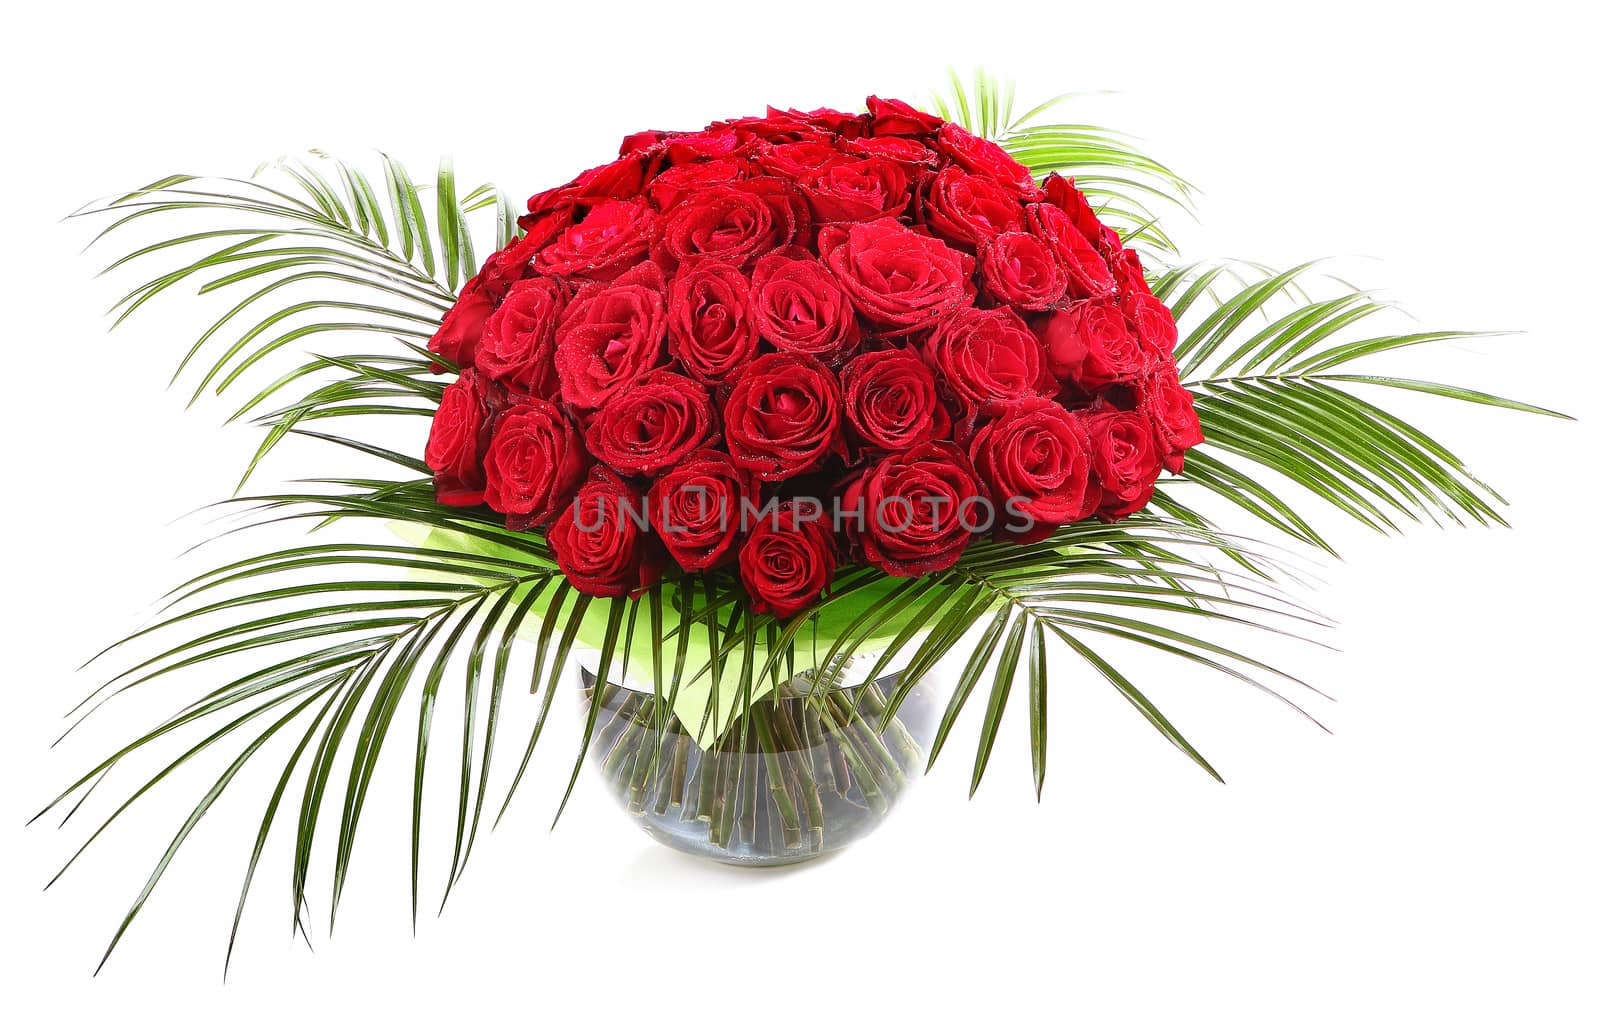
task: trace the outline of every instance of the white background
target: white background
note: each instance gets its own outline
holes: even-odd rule
[[[965,802],[975,711],[935,772],[883,832],[826,864],[756,876],[695,863],[651,844],[587,780],[557,831],[546,831],[567,759],[554,743],[504,826],[484,842],[442,918],[426,906],[414,939],[406,916],[407,739],[392,745],[333,939],[318,929],[315,954],[289,937],[285,859],[269,857],[226,985],[221,952],[259,807],[220,809],[199,830],[103,975],[90,979],[101,948],[214,764],[113,832],[48,895],[39,890],[77,838],[23,820],[147,713],[110,716],[49,752],[61,715],[107,673],[71,669],[143,619],[152,597],[193,570],[175,556],[207,531],[181,513],[226,495],[254,436],[162,386],[184,343],[182,300],[109,337],[100,311],[121,292],[91,279],[104,257],[77,255],[87,233],[58,219],[86,199],[178,171],[244,175],[263,159],[317,145],[355,156],[380,145],[422,166],[449,152],[463,176],[527,195],[611,155],[621,134],[786,106],[855,105],[870,91],[921,101],[951,63],[1015,78],[1022,101],[1074,89],[1116,90],[1082,103],[1082,117],[1124,128],[1202,188],[1198,222],[1177,226],[1190,256],[1243,256],[1281,265],[1333,254],[1337,270],[1402,301],[1423,326],[1524,330],[1521,336],[1428,351],[1424,371],[1592,417],[1596,416],[1594,36],[1564,5],[1527,3],[1413,12],[1403,4],[865,4],[849,4],[465,5],[215,4],[27,4],[5,16],[5,240],[4,555],[3,928],[6,995],[12,1013],[237,1014],[612,1012],[683,1014],[1066,1012],[1089,1014],[1595,1014],[1596,750],[1594,427],[1426,402],[1407,404],[1511,498],[1513,531],[1435,531],[1386,540],[1328,519],[1346,559],[1325,569],[1312,603],[1340,619],[1339,654],[1293,651],[1280,656],[1339,699],[1316,708],[1334,737],[1223,677],[1158,667],[1138,672],[1145,689],[1230,779],[1219,787],[1172,750],[1099,680],[1061,664],[1052,685],[1052,756],[1043,805],[1031,801],[1023,707],[1014,703],[984,789]],[[312,472],[291,448],[265,480]],[[258,804],[260,783],[228,794]]]

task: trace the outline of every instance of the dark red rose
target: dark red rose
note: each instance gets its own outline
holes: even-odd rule
[[[1038,194],[1039,190],[1028,170],[1014,159],[999,144],[973,134],[956,124],[947,122],[939,127],[936,137],[936,146],[966,171],[1001,182],[1013,191],[1030,198]]]
[[[1099,220],[1084,194],[1077,188],[1073,179],[1061,177],[1058,173],[1050,173],[1042,183],[1045,200],[1062,210],[1081,235],[1090,240],[1101,254],[1108,258],[1122,248],[1121,241],[1117,233]]]
[[[839,500],[841,515],[852,518],[851,537],[863,559],[893,576],[917,576],[953,566],[984,521],[980,488],[969,459],[953,444],[929,442],[887,456],[869,465],[847,484]]]
[[[1056,260],[1065,279],[1067,296],[1078,299],[1109,297],[1116,291],[1116,285],[1111,271],[1095,247],[1072,222],[1068,214],[1052,204],[1039,203],[1028,206],[1026,218],[1029,232],[1047,246]]]
[[[1043,310],[1061,298],[1066,286],[1066,275],[1048,245],[1031,234],[1013,231],[997,235],[985,243],[980,250],[978,264],[983,292],[996,302],[1027,310]]]
[[[673,559],[686,571],[704,571],[729,564],[736,554],[746,500],[754,498],[756,484],[726,453],[700,449],[656,480],[648,495],[651,528]]]
[[[699,189],[680,200],[661,216],[651,247],[652,258],[669,271],[683,261],[700,256],[715,258],[743,267],[768,252],[809,240],[809,216],[805,201],[788,181],[770,177],[761,177]]]
[[[540,525],[555,515],[582,478],[588,462],[578,430],[556,405],[543,400],[529,399],[508,406],[497,418],[484,460],[485,500],[492,510],[505,514],[507,529],[518,530]]]
[[[1044,538],[1059,525],[1083,519],[1095,508],[1089,501],[1090,467],[1088,441],[1083,425],[1070,412],[1050,399],[1024,399],[977,433],[972,445],[972,459],[979,475],[988,487],[999,525],[996,534],[1024,544]]]
[[[576,408],[599,408],[611,395],[658,365],[662,359],[666,329],[665,280],[660,268],[648,260],[634,267],[610,284],[598,284],[580,291],[566,309],[557,328],[555,360],[563,400]]]
[[[754,161],[767,173],[791,179],[796,179],[816,171],[838,156],[839,150],[835,139],[820,139],[781,144],[763,143],[758,145],[753,154]]]
[[[1088,496],[1092,503],[1090,508],[1107,521],[1121,520],[1146,505],[1153,494],[1161,469],[1161,448],[1148,416],[1138,411],[1098,410],[1076,414],[1087,435],[1093,479]]]
[[[908,205],[911,197],[908,174],[902,164],[889,159],[837,156],[799,178],[799,187],[810,203],[814,221],[819,223],[860,221],[883,216],[898,216]]]
[[[967,308],[946,319],[928,340],[923,353],[946,387],[968,411],[978,414],[993,414],[1028,397],[1053,395],[1057,387],[1047,368],[1042,344],[1009,307],[985,310]]]
[[[1178,337],[1177,328],[1172,313],[1159,299],[1148,293],[1135,293],[1123,301],[1122,309],[1143,346],[1151,355],[1170,357],[1175,349]]]
[[[559,391],[554,362],[556,324],[567,302],[561,288],[551,279],[534,277],[514,283],[501,306],[489,317],[475,354],[476,367],[486,375],[522,392],[549,399]]]
[[[750,285],[739,269],[730,263],[713,259],[700,259],[682,266],[672,281],[668,294],[667,315],[670,352],[689,374],[710,386],[719,384],[754,356],[757,346],[756,320],[751,305]]]
[[[610,200],[600,202],[580,221],[570,226],[535,258],[535,267],[543,274],[557,276],[575,276],[602,281],[612,280],[637,263],[646,252],[653,214],[645,201],[637,199],[624,201]]]
[[[866,103],[870,123],[869,132],[872,136],[895,135],[906,135],[919,136],[937,132],[945,122],[938,117],[921,111],[900,100],[869,96]]]
[[[475,371],[468,369],[444,390],[440,404],[434,415],[424,457],[427,465],[434,473],[435,497],[440,504],[456,506],[473,506],[484,502],[484,485],[483,456],[489,440],[490,411],[486,381]]]
[[[936,430],[941,424],[948,428],[947,415],[937,396],[934,376],[922,359],[910,351],[890,348],[861,354],[846,362],[840,376],[846,418],[854,435],[868,445],[887,450],[902,450],[936,438]]]
[[[895,220],[885,218],[846,227],[825,227],[817,237],[822,259],[861,315],[878,325],[882,334],[898,334],[930,327],[972,301],[972,259],[929,236],[915,232]]]
[[[585,435],[588,450],[597,459],[621,474],[655,474],[674,465],[698,448],[716,439],[716,421],[709,394],[702,385],[672,371],[660,370],[644,376],[615,394],[588,422]]]
[[[1151,370],[1138,384],[1138,407],[1150,418],[1154,432],[1161,444],[1164,467],[1173,473],[1181,473],[1184,466],[1184,451],[1202,443],[1203,436],[1199,419],[1195,411],[1193,396],[1182,383],[1172,363],[1163,363]]]
[[[597,597],[615,597],[633,593],[660,577],[660,561],[645,530],[643,502],[633,488],[598,467],[548,530],[547,539],[557,564],[568,581],[579,591]]]
[[[821,514],[821,504],[788,502],[761,516],[755,521],[738,553],[740,577],[755,613],[770,613],[780,618],[788,617],[816,602],[831,582],[835,564],[833,538],[828,521]]]
[[[1121,310],[1109,301],[1077,301],[1053,313],[1038,326],[1050,371],[1060,380],[1073,383],[1090,394],[1111,385],[1130,383],[1146,372],[1150,361],[1149,355],[1129,328]]]
[[[955,166],[939,171],[929,184],[923,204],[923,214],[928,227],[935,235],[964,250],[974,251],[986,241],[1003,232],[1021,230],[1023,223],[1023,209],[1015,193],[991,179],[966,172]]]
[[[811,355],[830,361],[842,352],[857,345],[860,333],[853,307],[833,275],[815,258],[800,252],[770,254],[756,263],[751,288],[752,316],[757,332],[778,350]]]
[[[808,471],[832,453],[841,451],[839,385],[830,371],[813,357],[779,352],[761,356],[738,374],[723,406],[724,432],[728,449],[735,462],[763,481],[781,480]]]

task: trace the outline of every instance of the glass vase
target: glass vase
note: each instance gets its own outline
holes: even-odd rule
[[[899,674],[884,674],[867,681],[873,662],[853,659],[827,692],[814,692],[810,673],[800,673],[731,721],[722,721],[723,733],[709,738],[713,720],[702,719],[703,727],[667,714],[664,698],[619,682],[600,682],[590,668],[579,668],[584,707],[589,710],[599,685],[601,700],[588,753],[589,763],[627,812],[657,841],[687,853],[734,865],[768,866],[798,863],[840,850],[876,829],[922,771],[937,716],[933,696],[924,682],[912,688],[889,714]]]

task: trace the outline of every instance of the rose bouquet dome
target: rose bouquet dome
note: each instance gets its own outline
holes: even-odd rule
[[[917,577],[950,567],[974,541],[1034,542],[1077,520],[1119,520],[1147,504],[1161,470],[1181,471],[1185,451],[1202,440],[1198,419],[1171,356],[1178,335],[1170,312],[1150,291],[1137,255],[1103,224],[1072,181],[1053,174],[1040,182],[996,144],[899,101],[868,98],[865,113],[775,111],[686,133],[646,132],[627,137],[618,159],[528,200],[521,238],[486,259],[428,346],[460,374],[444,393],[425,452],[441,503],[487,506],[512,529],[541,528],[569,583],[598,598],[642,591],[665,569],[725,573],[748,594],[752,611],[784,618],[825,598],[840,563],[865,563],[891,576]]]

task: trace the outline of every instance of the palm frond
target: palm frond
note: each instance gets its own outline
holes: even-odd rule
[[[1279,272],[1236,262],[1173,268],[1152,279],[1152,289],[1175,310],[1182,335],[1176,353],[1182,377],[1195,398],[1207,444],[1189,455],[1183,481],[1207,490],[1300,540],[1330,549],[1329,543],[1256,471],[1263,467],[1374,530],[1393,532],[1417,521],[1499,524],[1505,500],[1439,441],[1358,393],[1361,389],[1401,389],[1502,408],[1565,418],[1564,414],[1525,403],[1433,381],[1351,371],[1353,363],[1419,345],[1498,336],[1492,332],[1408,331],[1372,334],[1357,329],[1396,316],[1389,305],[1342,285],[1330,296],[1313,298],[1301,284],[1313,267],[1310,263]]]

